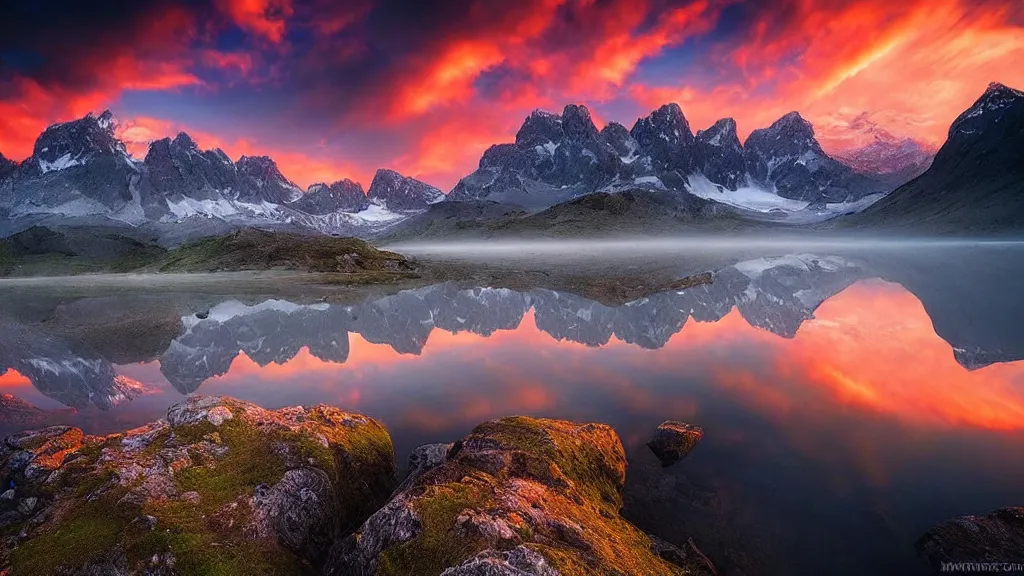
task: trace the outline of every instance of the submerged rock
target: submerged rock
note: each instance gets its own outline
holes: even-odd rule
[[[326,406],[284,408],[272,411],[231,398],[193,396],[169,409],[167,418],[124,433],[101,437],[84,436],[78,428],[54,427],[7,437],[0,448],[0,481],[14,483],[15,496],[0,501],[0,519],[5,525],[20,524],[14,536],[0,543],[0,573],[27,574],[190,574],[227,573],[270,574],[308,572],[322,565],[332,544],[361,524],[384,503],[394,488],[396,469],[392,444],[386,429],[375,419]]]
[[[514,416],[482,424],[448,450],[442,462],[416,476],[355,533],[335,546],[323,572],[328,575],[423,574],[450,576],[670,575],[714,573],[704,558],[675,547],[675,557],[657,551],[664,548],[619,515],[626,465],[625,452],[617,435],[609,426]]]
[[[670,466],[686,457],[700,441],[703,436],[703,429],[698,426],[676,421],[664,421],[656,430],[653,436],[647,445],[665,467]]]
[[[991,563],[1024,563],[1024,507],[1008,507],[997,509],[982,516],[963,516],[939,524],[924,534],[915,545],[917,551],[934,569],[941,569],[942,564],[948,562]]]

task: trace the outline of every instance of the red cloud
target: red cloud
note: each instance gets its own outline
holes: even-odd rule
[[[828,127],[847,123],[866,111],[892,133],[907,135],[936,146],[943,142],[950,122],[978,97],[990,80],[1013,85],[1024,85],[1024,69],[1016,64],[1024,54],[1024,28],[1012,22],[1011,5],[991,3],[980,9],[964,0],[948,0],[895,3],[878,0],[853,0],[833,3],[787,2],[784,10],[775,5],[757,21],[751,41],[738,46],[720,46],[713,57],[737,63],[745,73],[743,82],[719,85],[711,90],[691,85],[668,87],[633,86],[632,93],[641,104],[652,107],[670,100],[678,101],[695,126],[702,127],[725,115],[735,117],[743,134],[766,125],[788,111],[798,110],[817,127],[825,148],[841,149],[843,134],[829,135]]]
[[[190,62],[182,46],[196,36],[196,25],[193,15],[177,7],[150,15],[146,20],[137,23],[129,38],[135,43],[130,45],[104,43],[82,46],[79,51],[65,57],[74,64],[75,84],[60,78],[53,80],[41,80],[20,76],[13,77],[0,103],[0,150],[7,156],[18,159],[30,156],[35,139],[48,125],[81,117],[91,111],[99,111],[116,103],[124,90],[170,90],[202,84],[201,80],[189,70]]]
[[[124,141],[129,152],[137,158],[144,158],[152,141],[173,136],[180,132],[187,132],[201,149],[220,148],[236,161],[241,155],[267,155],[275,160],[284,175],[300,186],[305,187],[314,182],[332,182],[347,178],[356,179],[367,186],[372,178],[374,169],[363,169],[341,159],[333,158],[326,154],[315,155],[288,149],[284,149],[245,137],[227,138],[187,127],[172,121],[146,117],[137,117],[120,123],[117,129],[118,137]]]
[[[283,40],[286,30],[286,21],[294,12],[291,0],[218,0],[217,4],[220,9],[231,18],[234,23],[241,28],[262,37],[271,42],[278,43]]]

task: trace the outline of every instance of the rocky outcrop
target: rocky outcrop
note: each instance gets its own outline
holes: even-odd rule
[[[267,156],[242,156],[237,162],[236,167],[241,178],[248,186],[237,194],[237,199],[246,202],[255,203],[266,202],[276,204],[281,204],[296,200],[302,195],[302,190],[284,176],[279,169],[275,161]]]
[[[406,177],[392,170],[384,169],[379,169],[375,174],[367,193],[370,200],[388,209],[399,211],[424,210],[430,205],[446,199],[444,193],[438,189],[417,179]]]
[[[743,148],[737,135],[737,124],[732,118],[725,118],[718,121],[706,130],[699,130],[696,135],[696,149],[695,168],[712,182],[720,184],[730,190],[735,190],[745,183],[747,178],[744,160]]]
[[[657,427],[656,431],[647,445],[664,466],[669,466],[676,463],[684,458],[693,450],[703,437],[703,429],[698,426],[676,421],[666,421]]]
[[[56,574],[286,573],[307,572],[323,564],[332,543],[358,526],[384,503],[394,486],[395,462],[391,439],[383,426],[372,418],[326,406],[282,408],[273,412],[232,398],[194,396],[169,409],[167,418],[121,434],[102,437],[84,436],[79,428],[55,427],[9,436],[0,447],[0,481],[11,488],[0,497],[0,521],[7,539],[0,546],[0,572],[31,575]]]
[[[288,205],[292,208],[313,215],[323,215],[338,212],[357,212],[369,208],[369,201],[360,184],[347,179],[329,185],[317,183],[310,185],[306,193],[300,198]]]
[[[673,547],[675,556],[656,552],[665,549],[619,515],[627,462],[620,439],[609,426],[511,416],[482,424],[448,450],[444,462],[418,476],[351,536],[334,546],[324,574],[355,576],[378,574],[426,574],[450,576],[525,575],[529,576],[640,574],[710,574],[712,569],[702,556]]]
[[[1008,507],[998,509],[981,516],[964,516],[941,523],[924,534],[915,544],[918,554],[937,570],[941,570],[944,563],[1007,563],[1024,564],[1024,507]]]

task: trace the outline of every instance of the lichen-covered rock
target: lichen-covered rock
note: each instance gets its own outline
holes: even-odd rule
[[[659,557],[650,538],[619,515],[627,460],[620,440],[610,426],[512,416],[482,424],[448,450],[442,463],[419,475],[355,533],[335,546],[323,572],[331,576],[409,575],[480,576],[673,575],[710,573],[710,566],[697,562],[679,548],[685,567]]]
[[[932,567],[939,569],[944,562],[996,563],[1024,563],[1024,507],[1006,507],[978,516],[963,516],[939,524],[924,534],[915,545],[917,551]]]
[[[698,426],[671,420],[660,424],[651,439],[647,444],[651,450],[666,467],[676,463],[686,457],[700,441],[703,436],[703,429]]]
[[[81,430],[66,426],[54,426],[37,430],[26,431],[9,436],[0,444],[0,475],[9,482],[21,483],[25,482],[34,483],[46,478],[50,473],[62,465],[66,456],[81,447],[84,436]]]
[[[374,419],[328,406],[292,407],[271,411],[232,398],[195,396],[169,408],[168,418],[119,434],[102,437],[84,436],[78,428],[56,427],[7,437],[0,449],[0,480],[14,483],[12,498],[0,501],[0,521],[15,526],[14,535],[0,544],[8,553],[0,554],[0,573],[27,574],[304,574],[322,565],[332,544],[361,524],[386,501],[394,488],[396,470],[392,443],[385,428]]]

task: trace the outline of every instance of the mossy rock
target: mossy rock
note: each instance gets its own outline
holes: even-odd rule
[[[232,398],[196,396],[170,408],[168,418],[119,435],[88,441],[77,455],[65,456],[65,465],[56,471],[53,490],[39,518],[25,518],[27,537],[19,540],[10,555],[11,573],[33,575],[91,572],[205,574],[305,574],[320,568],[332,543],[356,528],[384,503],[395,486],[396,466],[390,436],[377,420],[328,406],[292,407],[271,411]]]
[[[647,576],[713,573],[707,561],[673,548],[678,564],[659,557],[650,538],[619,515],[626,470],[625,454],[620,439],[609,426],[524,417],[509,417],[482,424],[451,447],[444,462],[418,476],[354,535],[337,546],[325,571],[328,575],[376,575],[471,576],[481,574],[530,574],[538,576],[563,576],[643,574]]]

